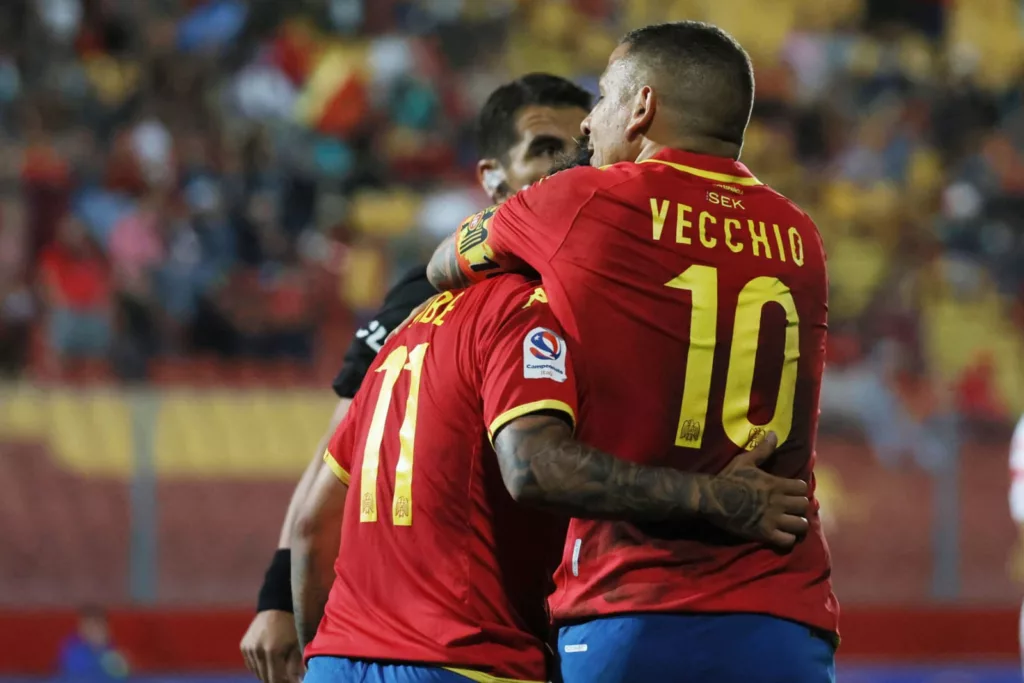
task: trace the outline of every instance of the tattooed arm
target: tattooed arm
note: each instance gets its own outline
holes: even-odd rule
[[[291,574],[294,615],[299,642],[299,648],[302,653],[316,634],[334,578],[334,563],[338,555],[343,512],[348,488],[329,467],[322,467],[309,492],[292,530],[291,545]]]
[[[496,238],[498,227],[496,216],[499,207],[492,207],[468,218],[455,233],[443,241],[435,251],[427,267],[427,278],[436,289],[443,291],[463,288],[504,272],[533,272],[528,263],[521,258],[519,254],[502,245],[500,240]]]
[[[638,521],[702,518],[744,538],[764,541],[787,548],[807,529],[807,484],[802,481],[777,478],[760,470],[759,465],[774,451],[777,441],[772,433],[755,450],[739,455],[720,475],[686,472],[672,468],[638,466],[574,440],[566,420],[552,414],[538,413],[511,420],[495,437],[495,447],[507,489],[517,501],[551,508],[579,517],[620,519]]]
[[[440,291],[444,291],[466,287],[472,284],[472,280],[463,273],[458,262],[457,251],[457,233],[449,236],[436,249],[427,267],[427,278]]]

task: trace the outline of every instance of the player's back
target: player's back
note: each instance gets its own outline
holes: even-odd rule
[[[648,162],[574,171],[588,191],[556,251],[539,270],[575,356],[583,402],[579,439],[638,463],[714,473],[770,430],[778,434],[780,446],[766,468],[776,475],[811,480],[826,329],[827,283],[821,239],[812,221],[792,203],[760,183],[736,162],[667,150]],[[752,543],[739,543],[706,524],[638,525],[573,519],[552,603],[556,618],[569,620],[593,614],[639,611],[762,611],[834,631],[838,609],[829,584],[830,565],[815,506],[809,534],[786,554]]]
[[[544,601],[564,541],[565,521],[517,505],[506,492],[485,425],[499,423],[521,406],[549,402],[560,391],[575,393],[575,385],[566,379],[523,385],[524,336],[534,332],[537,324],[557,325],[545,305],[536,304],[539,283],[511,275],[468,290],[438,295],[422,313],[384,346],[330,447],[330,460],[344,479],[350,477],[336,577],[323,622],[306,656],[331,655],[370,660],[409,662],[471,670],[519,680],[541,680],[545,675],[544,641],[548,625]]]

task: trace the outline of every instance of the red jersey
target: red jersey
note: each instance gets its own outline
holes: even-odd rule
[[[475,279],[526,266],[539,273],[574,357],[583,402],[578,439],[639,464],[715,474],[772,429],[780,444],[766,468],[775,475],[806,479],[813,491],[814,450],[826,335],[827,281],[823,248],[815,224],[798,207],[757,180],[740,162],[668,149],[645,162],[573,169],[553,176],[468,221],[460,228],[457,245],[462,270]],[[815,504],[809,516],[810,532],[788,553],[736,539],[704,523],[640,524],[572,519],[551,605],[555,618],[563,621],[624,612],[748,612],[774,615],[835,632],[839,608],[830,586],[830,560]]]
[[[544,604],[565,538],[566,521],[517,505],[508,494],[488,436],[517,416],[543,410],[559,411],[574,423],[577,410],[575,379],[564,340],[539,283],[517,275],[497,279],[462,292],[443,293],[383,347],[329,445],[325,460],[350,488],[345,508],[336,576],[318,633],[304,655],[326,655],[447,667],[476,680],[546,680],[545,656],[549,620]]]

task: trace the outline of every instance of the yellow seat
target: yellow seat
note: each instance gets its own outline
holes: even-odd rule
[[[0,393],[0,436],[11,438],[39,438],[45,435],[48,421],[45,408],[45,394],[40,390],[26,384],[16,384],[12,385],[4,385]]]
[[[947,50],[958,52],[976,52],[976,78],[982,85],[994,88],[1005,86],[1016,76],[1024,58],[1024,46],[1020,38],[1021,24],[1020,10],[1012,0],[962,0],[954,5],[950,14],[946,36]]]
[[[875,293],[888,264],[888,257],[883,248],[876,240],[851,236],[841,237],[829,246],[829,273],[831,286],[830,299],[830,313],[840,319],[856,316],[862,312]]]
[[[903,71],[915,80],[923,81],[930,78],[934,75],[937,58],[932,43],[923,36],[919,35],[910,35],[902,39],[899,46],[899,60]]]
[[[991,283],[985,282],[977,290],[959,299],[947,293],[927,301],[922,312],[922,321],[926,354],[930,364],[944,381],[951,383],[977,358],[984,354],[992,358],[996,368],[995,381],[1000,400],[1016,413],[1024,411],[1024,344],[1008,315],[1008,303],[992,288]],[[949,265],[942,262],[940,269]]]
[[[707,20],[730,32],[750,53],[757,64],[775,63],[795,23],[796,17],[796,4],[794,0],[763,0],[759,2],[756,11],[751,11],[750,3],[745,0],[717,0],[708,5]]]
[[[157,435],[156,452],[158,471],[162,476],[194,478],[230,477],[248,479],[294,476],[308,463],[330,415],[334,399],[322,392],[255,389],[246,391],[216,390],[200,392],[175,391],[164,394]]]
[[[796,5],[796,28],[812,31],[823,31],[835,28],[842,24],[848,24],[854,21],[863,14],[864,6],[864,0],[830,0],[826,3],[819,0],[799,0]]]
[[[547,2],[535,6],[529,16],[529,32],[535,41],[550,44],[556,44],[567,39],[578,24],[579,17],[570,5],[565,3]]]
[[[676,0],[670,3],[657,0],[649,0],[649,4],[655,5],[661,14],[652,21],[671,21],[694,20],[700,21],[707,20],[709,3],[705,0]],[[643,26],[644,22],[636,22],[632,26]]]
[[[378,307],[384,295],[386,263],[380,249],[372,245],[355,245],[348,250],[347,267],[340,273],[339,286],[340,297],[350,307],[356,310],[368,310]]]
[[[928,148],[918,148],[911,157],[907,173],[907,186],[913,193],[926,193],[939,189],[943,181],[944,171],[940,156],[935,150]]]
[[[79,391],[62,389],[51,391],[48,396],[49,420],[47,431],[50,443],[59,461],[76,471],[106,476],[122,475],[131,471],[133,458],[132,443],[132,426],[130,409],[122,394],[111,391]]]
[[[352,200],[350,219],[355,229],[366,234],[381,237],[397,237],[407,232],[414,227],[421,204],[421,197],[408,189],[394,188],[387,191],[373,190],[366,190],[356,193]]]
[[[617,46],[618,36],[613,34],[598,22],[591,21],[587,29],[577,36],[578,42],[577,54],[578,58],[578,68],[588,72],[599,73],[605,68],[610,54]]]

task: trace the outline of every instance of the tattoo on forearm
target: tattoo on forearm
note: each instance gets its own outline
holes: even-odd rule
[[[469,286],[472,282],[462,271],[458,261],[456,245],[456,234],[452,234],[442,242],[436,250],[427,267],[427,275],[429,280],[434,287],[441,291],[456,289]]]
[[[751,471],[739,471],[725,476],[712,477],[708,483],[706,492],[701,495],[699,509],[702,516],[716,520],[730,520],[737,524],[741,534],[752,534],[757,528],[765,512],[768,501],[768,495],[764,490],[755,488]]]
[[[719,476],[685,472],[669,468],[638,466],[574,440],[564,420],[550,415],[531,415],[514,421],[497,434],[495,446],[507,488],[520,500],[556,508],[579,517],[613,518],[640,521],[701,517],[740,520],[743,527],[755,528],[763,512],[763,503],[756,492],[739,477]]]

